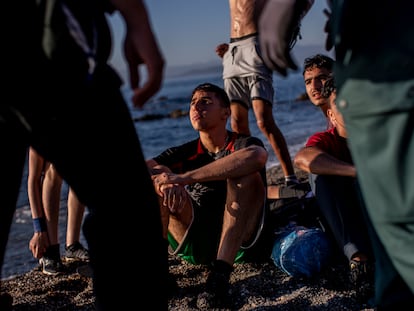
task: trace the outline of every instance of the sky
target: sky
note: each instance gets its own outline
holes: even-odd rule
[[[168,67],[206,63],[213,61],[217,61],[218,57],[215,52],[215,48],[218,44],[229,41],[230,21],[228,0],[148,0],[145,1],[154,31]],[[322,12],[326,5],[326,0],[315,0],[314,5],[304,18],[302,24],[302,40],[298,41],[297,46],[316,45],[324,46],[325,36],[323,29],[326,19]],[[114,49],[111,62],[118,68],[124,67],[121,49],[121,42],[124,35],[124,24],[118,13],[114,13],[109,18],[114,40]]]

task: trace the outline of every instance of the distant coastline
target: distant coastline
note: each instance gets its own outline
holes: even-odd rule
[[[222,71],[221,59],[217,58],[217,60],[213,60],[206,62],[177,66],[171,66],[167,67],[166,72],[166,78],[182,77],[189,75],[208,74]],[[318,53],[326,54],[333,57],[332,52],[327,52],[323,46],[317,45],[307,45],[305,46],[298,43],[293,50],[293,56],[297,63],[300,69],[305,58]]]
[[[195,75],[205,75],[217,73],[222,71],[222,65],[221,60],[218,56],[217,59],[214,59],[198,63],[194,63],[186,65],[174,65],[172,66],[167,64],[165,71],[165,79],[171,79],[185,77]],[[317,45],[300,45],[300,41],[294,48],[293,51],[293,56],[300,69],[305,58],[313,55],[319,53],[326,54],[334,58],[333,52],[327,52],[323,46]],[[125,64],[119,65],[118,63],[117,70],[125,82],[128,82],[127,75],[127,70]],[[143,78],[145,78],[145,72],[143,72]]]

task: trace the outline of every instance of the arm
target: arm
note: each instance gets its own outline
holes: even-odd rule
[[[49,245],[49,241],[46,224],[42,200],[42,175],[45,162],[44,160],[34,149],[30,148],[29,153],[28,198],[34,224],[34,233],[32,238],[29,243],[29,248],[35,258],[41,258]]]
[[[133,95],[132,100],[135,107],[143,107],[148,100],[160,89],[163,78],[163,73],[165,62],[160,50],[155,36],[152,30],[150,19],[147,13],[146,7],[143,1],[133,0],[111,0],[112,3],[121,14],[126,24],[126,35],[124,43],[124,54],[129,66],[130,83],[133,90]],[[145,64],[147,71],[147,81],[140,87],[139,65]]]
[[[170,173],[171,171],[168,167],[163,165],[159,165],[154,159],[150,159],[146,161],[146,163],[148,168],[151,176],[154,175],[156,175],[165,172]]]
[[[266,164],[268,153],[263,147],[252,145],[251,146],[238,150],[233,153],[197,169],[180,174],[161,174],[157,176],[157,182],[159,185],[172,183],[184,185],[199,182],[204,182],[216,180],[224,180],[230,178],[236,178],[260,171]]]
[[[146,161],[146,163],[153,181],[155,191],[159,196],[163,198],[162,205],[168,207],[172,213],[178,213],[182,211],[188,198],[188,195],[183,185],[175,184],[158,184],[158,176],[163,173],[171,173],[171,171],[168,167],[163,165],[159,165],[154,159],[150,159]],[[173,198],[172,200],[168,198]]]
[[[294,159],[294,164],[299,168],[307,172],[320,175],[334,175],[356,177],[356,170],[354,166],[350,164],[343,161],[337,159],[319,148],[314,146],[305,147],[298,151]]]

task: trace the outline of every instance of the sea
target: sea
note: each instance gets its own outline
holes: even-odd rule
[[[181,144],[198,136],[192,128],[187,115],[179,117],[170,117],[171,113],[176,111],[187,112],[189,107],[190,98],[193,88],[201,83],[208,82],[223,86],[221,71],[217,70],[186,72],[166,77],[160,91],[141,109],[134,108],[130,100],[132,93],[126,83],[123,89],[123,93],[128,104],[137,130],[145,158],[151,158],[171,146]],[[285,138],[292,158],[305,143],[307,138],[316,131],[320,131],[326,129],[326,122],[319,108],[315,107],[307,100],[297,100],[306,92],[301,71],[290,73],[286,78],[274,73],[275,102],[273,108],[273,114],[277,124]],[[33,234],[33,230],[27,192],[27,166],[23,177],[21,189],[8,243],[1,275],[2,279],[6,279],[33,269],[38,263],[29,250],[28,244]],[[267,169],[280,163],[272,150],[269,143],[257,127],[254,115],[250,110],[249,119],[251,134],[261,139],[269,152]],[[62,190],[62,198],[59,234],[62,248],[64,244],[66,228],[66,199],[69,188],[64,184]],[[81,242],[86,243],[82,234]]]

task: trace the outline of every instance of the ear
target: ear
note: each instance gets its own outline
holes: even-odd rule
[[[330,118],[333,116],[333,113],[331,108],[328,108],[326,111],[327,116]]]
[[[223,115],[226,119],[230,117],[231,113],[231,111],[229,107],[225,108],[223,110]]]
[[[336,118],[334,113],[332,109],[330,108],[328,108],[326,112],[327,116],[332,124],[336,125]]]

